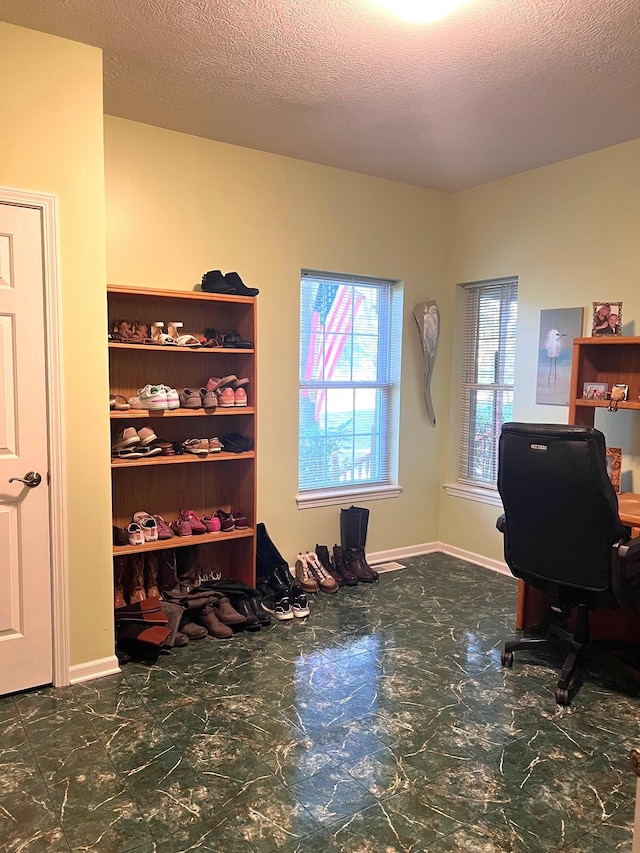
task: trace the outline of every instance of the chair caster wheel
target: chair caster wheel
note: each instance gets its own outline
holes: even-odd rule
[[[566,707],[570,706],[570,695],[568,690],[563,688],[558,688],[555,693],[555,700],[558,705]]]
[[[501,662],[502,666],[512,667],[514,660],[514,653],[505,651],[501,656]]]

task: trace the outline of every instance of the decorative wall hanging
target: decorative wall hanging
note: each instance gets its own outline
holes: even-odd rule
[[[424,392],[427,411],[431,424],[435,426],[436,420],[430,390],[430,383],[438,341],[440,324],[439,312],[435,300],[427,300],[415,306],[413,313],[417,326],[423,353],[424,379]]]
[[[542,310],[540,314],[540,326],[536,391],[536,404],[569,405],[573,338],[582,336],[584,308],[566,308]]]

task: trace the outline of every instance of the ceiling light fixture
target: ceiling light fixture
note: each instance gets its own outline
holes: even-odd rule
[[[375,4],[385,9],[405,21],[416,24],[433,22],[445,16],[466,3],[469,0],[372,0]]]

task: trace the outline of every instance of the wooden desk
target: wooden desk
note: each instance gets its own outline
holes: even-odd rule
[[[637,610],[602,611],[598,610],[591,613],[592,634],[594,639],[629,639],[629,629],[622,627],[630,622],[634,627],[632,632],[635,641],[636,634],[640,642],[640,620]],[[519,579],[518,584],[518,592],[516,618],[516,628],[522,630],[539,624],[547,606],[547,595]],[[619,517],[623,524],[631,528],[632,537],[640,536],[640,493],[622,493],[618,495]],[[616,636],[610,636],[612,629],[609,622],[617,620]],[[616,613],[618,617],[604,618],[603,613]],[[623,635],[619,637],[617,628],[621,629]]]

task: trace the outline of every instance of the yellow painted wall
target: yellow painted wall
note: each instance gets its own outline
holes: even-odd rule
[[[623,301],[623,334],[640,336],[640,288],[638,284],[640,257],[640,140],[627,143],[456,194],[452,199],[451,264],[448,309],[453,310],[456,283],[513,275],[519,275],[519,306],[514,403],[514,420],[567,423],[568,407],[535,404],[539,314],[542,309],[584,307],[584,335],[590,335],[592,302],[600,300]],[[499,509],[442,494],[440,505],[440,539],[449,544],[497,559],[501,559],[501,539],[494,526]],[[640,421],[636,413],[627,411],[614,414],[599,410],[595,426],[603,430],[609,445],[623,447],[623,489],[640,491]],[[441,481],[450,482],[456,479],[457,447],[452,440],[442,461]],[[452,423],[457,430],[459,402],[457,393],[453,393],[449,402]]]
[[[60,270],[63,379],[64,452],[67,478],[66,506],[68,517],[66,543],[69,592],[71,665],[113,655],[113,629],[110,512],[109,445],[107,355],[104,332],[106,327],[103,124],[101,50],[0,22],[0,115],[3,121],[0,136],[0,186],[57,195],[59,206],[59,266]],[[32,390],[44,398],[45,387]]]
[[[372,501],[367,550],[374,551],[434,541],[438,535],[438,461],[445,445],[445,431],[428,425],[423,399],[421,349],[411,312],[415,304],[429,297],[440,301],[446,293],[445,262],[446,210],[450,198],[439,193],[216,142],[107,116],[105,122],[108,281],[115,284],[171,289],[193,289],[207,269],[237,270],[248,285],[259,287],[259,462],[258,495],[259,515],[282,554],[292,563],[298,551],[339,541],[339,507],[298,510],[295,501],[297,486],[299,307],[299,278],[302,267],[404,280],[404,318],[399,481],[404,490],[401,498]],[[448,372],[447,347],[438,357],[434,391],[437,412],[442,410]],[[445,315],[443,337],[451,334],[451,318]]]

